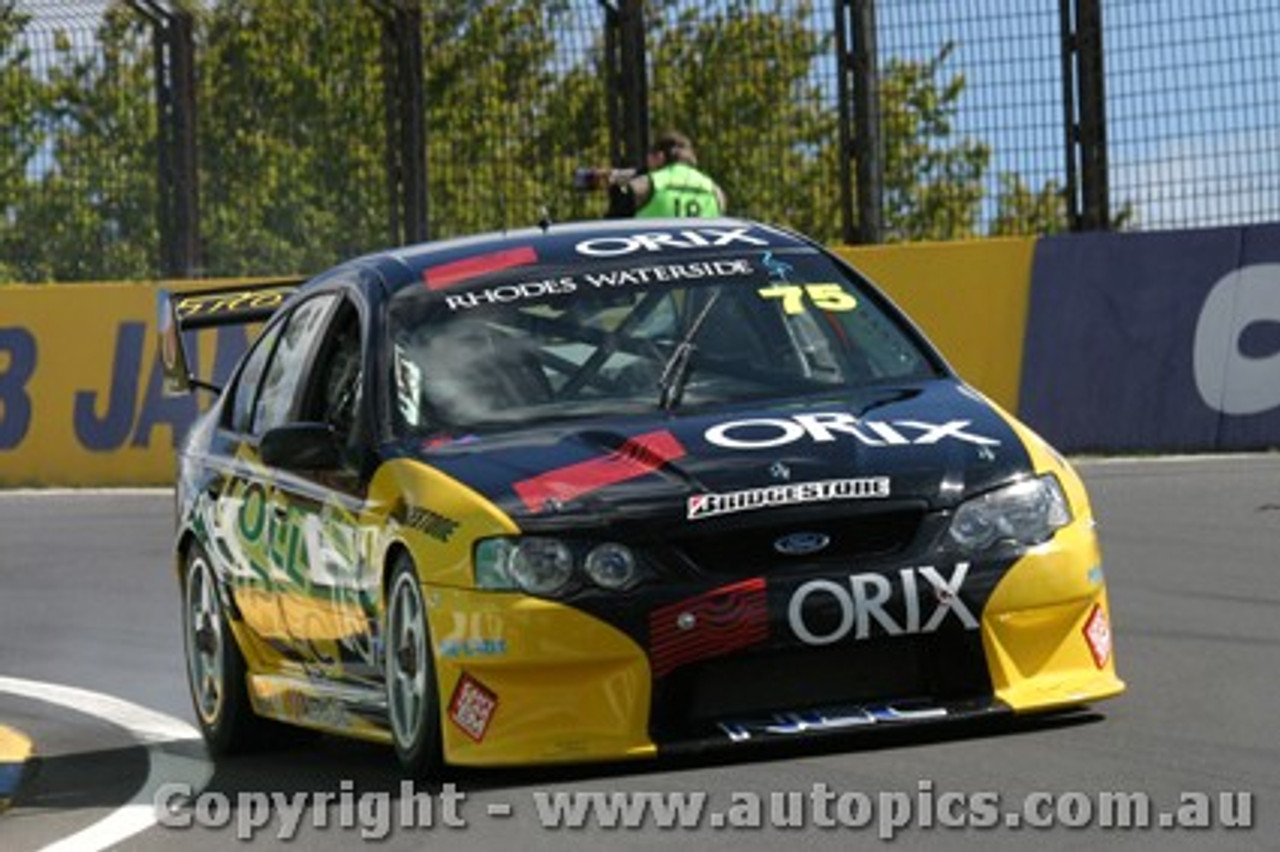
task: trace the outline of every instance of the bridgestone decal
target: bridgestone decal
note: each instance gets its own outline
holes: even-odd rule
[[[691,496],[687,504],[687,519],[696,520],[736,513],[780,506],[830,502],[844,500],[883,499],[890,496],[891,489],[889,477],[868,477],[777,485],[726,493],[710,493]]]

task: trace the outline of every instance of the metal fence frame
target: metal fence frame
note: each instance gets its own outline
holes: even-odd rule
[[[160,217],[164,247],[164,275],[189,278],[201,269],[195,139],[194,31],[191,12],[161,6],[158,0],[127,0],[155,30],[159,150],[158,173],[163,190]],[[879,59],[876,37],[876,0],[838,0],[834,3],[841,167],[841,234],[850,245],[882,242],[883,158],[879,120]],[[383,58],[387,92],[387,173],[394,205],[388,216],[389,238],[398,244],[426,240],[430,233],[422,71],[422,0],[364,0],[383,20]],[[1095,230],[1109,227],[1100,0],[1059,0],[1062,31],[1064,170],[1068,218],[1073,230]],[[598,0],[603,14],[610,149],[616,167],[642,166],[650,132],[645,39],[648,26],[644,0]]]

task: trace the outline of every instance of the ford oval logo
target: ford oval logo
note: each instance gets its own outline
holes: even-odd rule
[[[781,554],[791,556],[800,556],[816,553],[826,548],[830,543],[830,537],[825,534],[817,532],[797,532],[781,537],[774,542],[774,549]]]

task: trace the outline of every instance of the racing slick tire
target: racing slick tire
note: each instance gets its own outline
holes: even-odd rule
[[[437,775],[443,766],[438,690],[421,582],[411,558],[402,552],[395,557],[387,587],[385,677],[388,721],[396,754],[406,774],[419,779]]]
[[[183,562],[182,588],[183,598],[183,629],[187,674],[195,713],[209,752],[216,756],[259,749],[286,726],[259,717],[253,712],[246,686],[246,664],[233,635],[217,587],[217,580],[206,553],[198,543],[193,542],[187,550]]]

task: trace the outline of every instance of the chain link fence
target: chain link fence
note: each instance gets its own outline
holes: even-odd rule
[[[900,215],[890,221],[890,235],[905,238],[945,238],[956,232],[996,234],[1052,230],[1064,223],[1064,103],[1059,0],[1028,0],[1016,3],[999,0],[880,0],[878,34],[883,78],[890,86],[905,86],[904,77],[924,76],[940,100],[935,122],[908,134],[910,98],[881,98],[893,105],[885,120],[899,127],[901,152],[890,151],[889,157],[909,157],[911,146],[929,146],[931,156],[919,157],[919,168],[904,169],[887,189],[886,207],[913,211],[920,207],[908,203],[912,196],[931,195],[937,201],[923,210],[940,207],[955,213],[940,220]]]
[[[726,187],[730,213],[779,222],[825,240],[942,240],[1087,227],[1160,229],[1280,221],[1280,5],[1264,0],[665,0],[523,0],[457,3],[375,0],[0,0],[0,280],[31,281],[313,272],[352,254],[415,240],[605,215],[608,198],[572,189],[577,166],[640,166],[647,137],[670,126],[693,136],[701,165]],[[1088,45],[1096,44],[1102,85],[1090,88]]]
[[[119,52],[102,50],[103,33],[109,33],[121,52],[148,50],[145,28],[119,15],[106,16],[105,3],[70,0],[40,4],[39,15],[28,13],[26,4],[0,1],[0,161],[0,280],[78,280],[109,269],[120,277],[143,277],[154,274],[161,244],[157,224],[157,172],[155,155],[158,115],[154,100],[136,101],[126,108],[131,90],[154,90],[154,68],[149,64],[123,62]],[[118,142],[110,151],[96,142],[107,135]]]
[[[1112,204],[1131,204],[1134,228],[1163,229],[1280,221],[1280,40],[1280,5],[1271,0],[1211,0],[1153,3],[1148,0],[1105,0],[1103,7]]]

